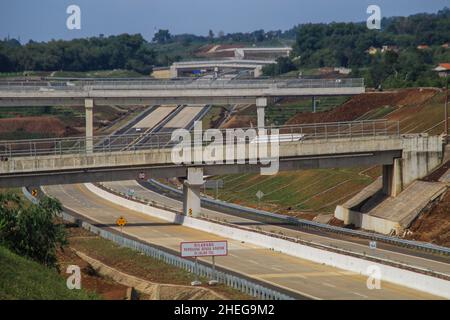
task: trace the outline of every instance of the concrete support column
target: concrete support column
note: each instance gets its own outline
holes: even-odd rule
[[[183,187],[183,214],[187,216],[197,217],[200,216],[201,205],[200,190],[204,183],[203,176],[203,168],[187,168],[187,180],[185,180]]]
[[[86,122],[85,126],[86,136],[86,152],[88,153],[92,153],[93,151],[93,116],[94,100],[92,99],[85,99],[85,118]]]
[[[263,97],[264,98],[258,98],[256,99],[257,113],[257,127],[260,129],[265,128],[265,109],[267,106],[267,98]]]
[[[171,66],[170,69],[170,77],[173,78],[177,78],[178,76],[178,71],[177,67],[173,66]]]
[[[258,78],[262,76],[263,75],[262,66],[257,66],[254,70],[254,78]]]
[[[382,173],[383,189],[383,194],[390,196],[395,197],[401,192],[403,188],[402,177],[402,159],[394,159],[394,165],[383,165]]]
[[[315,113],[316,113],[317,109],[317,104],[316,97],[314,96],[312,96],[312,112]]]
[[[383,194],[386,195],[390,196],[391,194],[392,187],[393,173],[393,165],[383,165],[382,168],[382,178]]]

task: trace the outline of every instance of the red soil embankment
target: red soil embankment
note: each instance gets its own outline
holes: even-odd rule
[[[38,133],[55,136],[64,136],[69,133],[73,134],[75,130],[66,126],[59,118],[50,116],[44,117],[33,116],[31,117],[23,117],[0,119],[0,133],[8,133],[20,131],[31,133]]]
[[[422,215],[416,220],[413,223],[409,229],[413,233],[405,237],[408,239],[429,242],[448,247],[450,247],[450,192],[447,192],[442,201],[435,206],[432,210]]]
[[[371,111],[386,106],[400,107],[406,105],[418,105],[418,106],[435,95],[439,91],[435,89],[428,89],[414,88],[388,92],[374,92],[361,94],[353,97],[349,101],[338,107],[328,111],[313,113],[300,113],[296,115],[287,122],[287,124],[294,124],[313,123],[328,122],[351,121],[357,119],[362,116]]]

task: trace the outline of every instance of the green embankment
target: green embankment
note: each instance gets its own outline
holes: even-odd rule
[[[4,247],[0,246],[0,299],[6,299],[11,300],[15,299],[50,300],[77,300],[94,299],[97,297],[83,290],[69,290],[66,286],[66,282],[57,272],[35,262],[24,258],[15,254]]]
[[[262,176],[258,174],[229,175],[213,177],[224,181],[224,188],[219,190],[219,199],[253,207],[258,207],[275,212],[291,215],[302,213],[320,214],[333,212],[337,204],[343,203],[373,181],[382,173],[380,167],[376,166],[369,168],[303,170],[288,172],[282,172],[274,176]],[[430,95],[425,92],[422,95],[412,91],[406,98],[400,100],[397,104],[387,105],[383,104],[358,118],[358,120],[387,119],[400,122],[400,129],[402,133],[417,133],[426,132],[430,134],[439,134],[443,131],[444,107],[444,96],[442,92]],[[293,114],[297,112],[306,111],[311,107],[311,100],[298,100],[290,102],[284,102],[282,109],[276,106],[270,107],[266,115],[270,122],[283,122]],[[257,191],[262,191],[264,195],[260,202],[256,196]],[[207,190],[208,195],[215,196],[215,190]],[[374,99],[369,95],[367,99]],[[255,111],[250,109],[249,113]]]
[[[364,168],[340,169],[333,169],[306,170],[295,172],[282,172],[273,176],[266,176],[251,174],[219,176],[215,178],[224,180],[224,188],[219,190],[219,198],[226,201],[241,203],[255,207],[259,205],[263,208],[284,213],[306,212],[323,213],[332,212],[338,202],[344,201],[372,182],[376,172],[365,172]],[[259,204],[256,195],[257,191],[262,191],[264,195]],[[210,190],[212,196],[216,191]]]

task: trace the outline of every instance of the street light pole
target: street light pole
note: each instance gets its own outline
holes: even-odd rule
[[[446,83],[445,100],[445,104],[444,108],[445,108],[444,114],[445,118],[445,135],[447,140],[448,131],[449,127],[448,118],[448,81],[449,75],[447,75],[446,78]]]

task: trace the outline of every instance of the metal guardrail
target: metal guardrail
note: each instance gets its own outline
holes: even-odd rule
[[[223,80],[219,79],[215,80],[204,80],[200,81],[191,79],[171,80],[88,80],[66,81],[54,81],[16,82],[0,81],[0,90],[28,90],[41,91],[64,90],[88,91],[95,90],[164,90],[187,89],[265,89],[288,88],[341,88],[364,87],[364,79],[360,78],[345,78],[341,79],[273,79],[249,80],[245,79]]]
[[[450,248],[445,247],[432,244],[402,239],[394,237],[361,231],[357,230],[353,230],[302,219],[291,217],[265,211],[242,206],[218,200],[210,199],[202,197],[201,201],[217,207],[223,207],[228,209],[232,209],[253,214],[273,220],[280,221],[291,224],[296,225],[315,230],[326,231],[334,233],[354,236],[375,241],[378,241],[395,245],[444,255],[449,257],[450,253]],[[179,190],[161,183],[155,180],[151,180],[152,183],[163,189],[164,189],[181,194],[183,193]]]
[[[360,121],[329,123],[322,123],[273,127],[265,127],[267,136],[273,135],[274,139],[279,134],[299,135],[301,141],[320,139],[359,138],[360,137],[378,137],[399,136],[399,121],[375,120],[368,121]],[[86,143],[89,140],[85,137],[76,137],[74,138],[64,138],[44,139],[22,140],[0,141],[0,160],[4,161],[14,157],[19,157],[53,155],[58,155],[85,154],[92,150],[87,150]],[[118,152],[123,150],[134,151],[168,148],[174,145],[172,138],[172,133],[157,133],[154,132],[146,134],[142,133],[121,135],[114,135],[96,136],[92,137],[93,153],[105,153]],[[218,131],[222,133],[224,142],[226,138],[231,129],[223,129]],[[240,138],[239,143],[250,143],[251,137]],[[202,141],[203,146],[206,146],[213,142]],[[240,128],[244,132],[250,129],[257,129],[255,128]],[[141,143],[134,143],[137,141],[144,141]],[[239,139],[235,138],[235,143]]]
[[[257,283],[232,274],[227,273],[213,268],[206,265],[201,262],[196,266],[194,261],[186,259],[176,255],[154,247],[148,244],[133,240],[125,237],[125,236],[108,231],[95,226],[85,221],[82,221],[63,211],[60,215],[65,221],[77,224],[81,227],[107,240],[109,240],[123,247],[129,248],[166,263],[185,270],[198,276],[216,280],[221,283],[247,294],[253,297],[264,300],[294,300],[294,298],[288,295],[266,287]],[[37,200],[32,196],[26,188],[22,188],[24,195],[31,201],[36,204]]]

